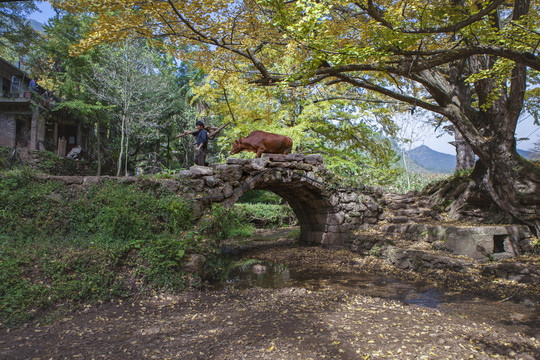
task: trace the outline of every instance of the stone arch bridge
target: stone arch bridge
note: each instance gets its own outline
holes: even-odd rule
[[[228,158],[225,164],[213,164],[208,167],[194,166],[187,170],[181,170],[176,180],[167,180],[163,185],[183,194],[203,207],[209,206],[214,202],[221,202],[230,207],[248,190],[269,190],[281,196],[292,208],[299,221],[301,232],[300,238],[303,242],[320,244],[324,246],[343,246],[350,236],[351,230],[377,223],[382,213],[378,200],[383,194],[375,189],[361,185],[356,188],[345,188],[332,185],[332,173],[326,169],[320,155],[311,155],[305,156],[296,154],[284,155],[269,154],[261,158],[249,159]]]
[[[468,224],[438,223],[440,217],[431,207],[427,199],[413,195],[385,194],[380,190],[359,184],[355,187],[340,187],[330,171],[326,169],[320,155],[269,155],[254,160],[230,158],[223,164],[213,164],[208,167],[193,166],[188,170],[182,170],[171,179],[151,179],[136,177],[82,176],[59,176],[45,175],[43,179],[56,179],[69,186],[86,188],[91,185],[99,185],[107,179],[127,184],[140,183],[146,186],[162,186],[165,190],[182,195],[191,202],[195,217],[202,216],[204,208],[211,206],[213,202],[220,202],[230,207],[246,192],[254,189],[272,191],[288,201],[299,221],[301,230],[300,241],[331,247],[342,247],[364,253],[374,248],[388,250],[388,261],[401,264],[440,263],[440,257],[425,251],[414,250],[411,254],[417,260],[409,261],[407,249],[399,249],[385,239],[397,237],[416,239],[436,251],[446,251],[455,255],[465,255],[475,259],[515,256],[523,251],[531,251],[535,239],[525,225],[472,226]],[[356,231],[369,228],[369,232]],[[380,226],[379,222],[384,220],[384,225]]]

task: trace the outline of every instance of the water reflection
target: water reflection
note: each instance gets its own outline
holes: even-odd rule
[[[529,336],[540,337],[540,310],[537,306],[507,301],[503,302],[461,293],[448,293],[436,288],[406,283],[392,278],[374,274],[314,271],[307,271],[297,267],[289,267],[285,265],[265,263],[258,260],[248,259],[241,259],[232,262],[221,281],[210,284],[206,290],[237,290],[255,287],[279,289],[289,287],[303,288],[313,291],[337,291],[398,301],[407,304],[433,308],[462,317],[474,318],[478,321],[497,322],[505,326],[512,331],[521,331]]]
[[[433,288],[424,288],[401,282],[391,278],[386,278],[379,275],[343,273],[333,273],[306,271],[280,264],[270,264],[248,259],[241,259],[233,262],[220,281],[210,284],[208,290],[215,290],[245,289],[253,287],[270,288],[300,287],[315,291],[330,289],[356,293],[364,295],[396,300],[406,303],[435,308],[444,300],[444,292]]]

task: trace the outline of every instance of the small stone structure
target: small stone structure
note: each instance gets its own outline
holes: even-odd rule
[[[321,244],[325,246],[341,247],[346,244],[351,230],[359,228],[364,224],[376,224],[382,211],[377,199],[383,195],[380,191],[361,185],[356,188],[341,188],[330,183],[332,175],[323,165],[322,156],[293,154],[287,155],[265,154],[263,158],[247,159],[228,158],[225,164],[213,164],[209,167],[193,166],[188,170],[182,170],[169,185],[163,184],[173,189],[178,186],[174,182],[179,182],[183,185],[177,191],[186,195],[194,194],[190,200],[199,202],[204,208],[214,202],[221,202],[230,207],[246,192],[252,190],[269,190],[281,196],[291,206],[299,221],[301,232],[300,238],[302,242]]]

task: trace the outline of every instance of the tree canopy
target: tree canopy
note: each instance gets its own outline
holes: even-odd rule
[[[33,12],[37,10],[36,1],[2,1],[0,4],[0,56],[11,61],[17,60],[28,53],[31,47],[32,41],[36,38],[37,34],[31,27],[26,17]]]
[[[540,215],[537,210],[539,181],[536,171],[516,153],[515,128],[525,102],[528,79],[537,79],[540,70],[539,45],[539,4],[537,0],[491,1],[377,1],[273,0],[115,1],[81,1],[59,0],[53,2],[71,12],[90,12],[96,16],[92,31],[72,52],[79,53],[97,43],[139,37],[166,39],[169,49],[179,56],[192,59],[206,69],[242,77],[249,83],[265,86],[308,87],[307,96],[312,97],[322,88],[325,98],[350,98],[370,100],[392,99],[405,104],[412,111],[419,107],[440,115],[452,123],[480,159],[471,187],[488,192],[497,205],[519,219],[540,229]],[[461,204],[468,199],[470,192],[464,191]]]

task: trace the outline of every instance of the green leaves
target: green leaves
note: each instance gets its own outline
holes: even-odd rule
[[[198,276],[185,273],[183,267],[189,254],[197,253],[207,257],[207,267],[212,271],[220,265],[218,244],[211,238],[212,230],[206,238],[193,226],[191,207],[175,195],[158,189],[133,186],[111,182],[85,190],[65,188],[65,184],[53,181],[42,182],[31,176],[21,176],[11,173],[0,180],[0,259],[0,325],[13,325],[61,307],[67,309],[77,304],[105,301],[114,298],[121,298],[146,291],[176,291],[199,283]],[[231,231],[234,217],[228,217],[223,224]]]

